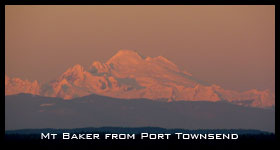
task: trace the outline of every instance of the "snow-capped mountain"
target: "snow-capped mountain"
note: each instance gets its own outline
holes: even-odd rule
[[[166,101],[177,101],[181,100],[190,101],[226,101],[240,105],[258,107],[270,107],[275,105],[275,95],[268,90],[260,91],[255,89],[243,92],[239,92],[230,90],[226,90],[215,84],[211,85],[204,83],[192,76],[192,74],[184,70],[180,70],[176,65],[167,59],[161,56],[155,57],[145,57],[134,51],[126,50],[120,50],[120,51],[104,63],[95,60],[89,68],[85,68],[79,64],[72,67],[62,74],[55,80],[40,86],[35,80],[32,84],[28,81],[23,81],[19,79],[9,79],[6,75],[6,81],[5,85],[6,89],[6,95],[9,95],[19,93],[29,93],[52,97],[59,97],[67,99],[89,95],[94,93],[95,94],[119,98],[129,99],[134,98],[145,98],[153,100]]]
[[[19,78],[11,78],[6,75],[5,76],[5,95],[11,95],[21,93],[28,93],[36,95],[38,95],[40,91],[40,87],[38,81],[36,80],[32,82],[31,82],[27,80],[23,80]]]

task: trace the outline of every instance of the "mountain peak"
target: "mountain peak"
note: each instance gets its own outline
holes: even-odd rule
[[[84,68],[79,64],[77,64],[75,65],[67,70],[67,71],[63,73],[61,77],[63,77],[61,78],[67,77],[68,80],[75,78],[82,78],[83,76]]]
[[[114,63],[120,64],[129,63],[136,64],[142,61],[146,57],[144,57],[137,52],[136,51],[128,50],[119,50],[116,54],[107,61],[107,64],[116,64]]]
[[[83,67],[79,64],[77,64],[72,67],[73,68],[68,69],[69,71],[74,72],[83,72]]]
[[[131,56],[142,57],[144,56],[140,56],[142,55],[138,52],[134,50],[121,49],[123,50],[119,50],[115,55],[122,56],[127,56],[125,55]]]

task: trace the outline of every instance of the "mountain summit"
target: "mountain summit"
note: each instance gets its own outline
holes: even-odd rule
[[[178,101],[182,100],[187,101],[210,101],[214,102],[219,101],[227,101],[238,105],[258,107],[270,107],[275,105],[275,95],[268,90],[261,91],[255,90],[251,90],[243,92],[239,92],[230,90],[226,90],[216,84],[210,85],[204,84],[193,77],[192,74],[180,69],[172,62],[163,56],[153,57],[145,57],[134,51],[126,50],[120,50],[105,63],[103,63],[95,60],[89,68],[85,68],[80,65],[76,65],[70,68],[55,80],[40,86],[37,82],[32,84],[28,81],[23,81],[19,79],[11,79],[6,76],[5,87],[5,94],[8,95],[19,93],[28,93],[52,97],[60,97],[66,99],[71,99],[76,97],[80,97],[92,94],[96,94],[113,97],[126,99],[139,98],[145,98],[158,101]],[[35,89],[33,91],[25,89]]]
[[[125,50],[121,50],[119,51],[107,61],[107,64],[122,64],[126,65],[131,63],[132,64],[137,64],[141,62],[142,60],[143,62],[144,57],[140,55],[140,54],[135,51]]]

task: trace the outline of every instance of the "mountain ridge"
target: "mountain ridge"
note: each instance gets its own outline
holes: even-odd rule
[[[59,97],[67,99],[89,95],[94,93],[107,96],[125,99],[138,98],[146,98],[154,100],[161,99],[167,99],[168,102],[180,100],[193,101],[205,100],[214,102],[223,100],[240,105],[256,107],[270,107],[275,105],[275,94],[266,89],[262,91],[254,89],[242,92],[224,89],[218,85],[212,84],[208,85],[197,80],[191,74],[184,70],[180,70],[174,63],[162,56],[152,57],[145,57],[135,51],[125,50],[120,50],[106,62],[93,61],[89,68],[85,68],[81,65],[78,64],[68,69],[58,77],[55,81],[46,83],[45,85],[41,85],[36,82],[31,84],[30,81],[15,80],[11,79],[6,75],[5,86],[5,95],[10,95],[22,92],[23,93],[39,94],[39,95],[51,97]]]

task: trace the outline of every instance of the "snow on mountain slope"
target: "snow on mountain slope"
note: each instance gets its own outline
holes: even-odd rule
[[[28,93],[36,95],[40,94],[39,93],[40,87],[38,81],[36,80],[32,82],[31,82],[27,80],[23,80],[19,78],[11,78],[6,75],[5,76],[5,95],[11,95],[21,93]]]
[[[224,89],[217,85],[208,85],[194,78],[191,73],[184,70],[180,70],[175,64],[162,56],[154,57],[145,57],[134,51],[126,50],[120,50],[105,63],[94,61],[90,67],[86,69],[80,65],[76,65],[64,72],[60,77],[53,81],[43,85],[39,88],[38,83],[32,83],[36,91],[29,90],[31,84],[29,81],[24,87],[6,85],[6,95],[22,92],[26,93],[39,94],[43,96],[58,97],[69,99],[89,95],[93,93],[112,97],[129,99],[134,98],[145,98],[154,100],[169,101],[177,101],[181,100],[192,101],[218,101],[225,100],[240,105],[258,107],[267,107],[274,106],[275,102],[275,94],[270,92],[269,90],[260,91],[256,90],[251,90],[243,92],[238,92]],[[9,84],[10,79],[6,77],[6,80]],[[19,80],[17,84],[21,85]]]

